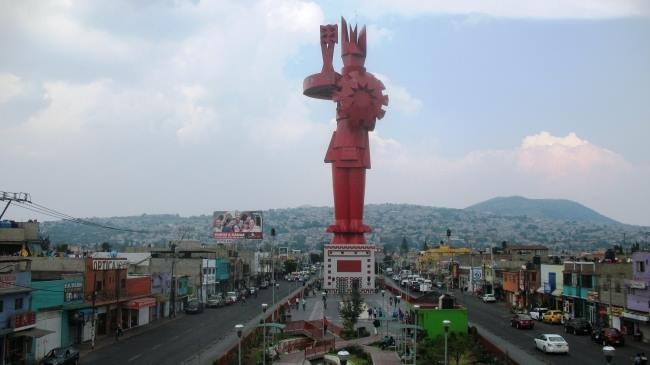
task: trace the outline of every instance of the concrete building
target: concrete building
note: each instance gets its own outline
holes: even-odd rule
[[[90,321],[90,316],[84,316],[85,309],[91,306],[84,302],[83,287],[83,274],[58,274],[50,275],[46,272],[33,272],[31,310],[36,313],[36,328],[39,332],[35,334],[30,354],[29,360],[37,362],[45,356],[51,349],[81,342],[84,324]]]
[[[564,265],[546,264],[540,264],[540,286],[537,290],[538,296],[539,297],[538,304],[545,307],[552,309],[562,310],[563,306],[563,300],[562,296],[563,290],[563,275]]]
[[[602,322],[620,330],[623,324],[623,314],[626,304],[627,291],[625,285],[627,280],[632,279],[632,263],[626,262],[622,262],[610,263],[605,262],[596,264],[597,285],[599,306],[598,307],[598,316]]]
[[[36,314],[30,310],[31,296],[31,273],[30,260],[23,258],[4,258],[0,259],[0,364],[6,364],[23,363],[27,360],[33,345],[33,339],[41,334],[36,329]]]
[[[650,319],[649,315],[650,309],[650,252],[635,252],[632,257],[632,279],[626,282],[629,293],[627,296],[627,306],[623,314],[624,323],[633,331],[630,333],[641,333],[645,342],[650,341]]]
[[[330,244],[325,246],[324,263],[324,281],[323,288],[330,293],[346,294],[351,292],[352,288],[357,287],[361,293],[374,293],[375,289],[374,260],[375,246],[368,244],[361,245],[339,244]]]

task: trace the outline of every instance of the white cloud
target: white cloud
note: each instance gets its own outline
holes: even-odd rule
[[[388,108],[394,109],[407,114],[414,114],[418,112],[422,105],[422,101],[416,97],[410,94],[408,90],[404,87],[393,83],[388,77],[380,74],[374,74],[382,82],[386,88],[384,93],[388,95],[389,99],[389,103]]]
[[[415,146],[397,142],[384,144],[381,138],[373,137],[373,168],[369,173],[367,190],[369,202],[404,202],[461,208],[495,196],[521,195],[540,198],[564,198],[577,200],[609,216],[631,223],[650,224],[650,217],[643,213],[643,206],[650,204],[650,194],[637,186],[650,178],[650,166],[634,165],[619,155],[604,148],[594,145],[572,133],[562,137],[554,136],[546,131],[523,138],[520,147],[502,150],[478,150],[459,158],[446,158],[430,151],[427,146]],[[646,221],[641,220],[631,221],[625,217],[646,217]],[[622,193],[625,191],[635,191],[632,195]],[[635,214],[630,214],[629,207],[633,207]],[[396,188],[396,181],[400,182],[400,187]]]
[[[535,135],[525,137],[518,154],[518,166],[526,172],[553,177],[587,173],[596,169],[623,168],[629,165],[621,156],[606,149],[594,145],[585,140],[581,139],[573,132],[564,137],[556,137],[547,132],[542,132]]]
[[[388,42],[392,41],[394,35],[393,31],[387,28],[379,26],[374,24],[367,25],[367,36],[368,42],[371,47],[375,45],[384,44]]]
[[[25,88],[21,79],[17,76],[13,74],[9,73],[0,73],[0,105],[7,102],[11,99],[22,94]]]
[[[382,0],[362,0],[364,14],[379,16],[394,14],[399,14],[405,16],[420,16],[426,14],[461,15],[479,15],[508,18],[565,19],[596,19],[630,17],[650,17],[650,7],[645,0],[531,0],[524,1],[520,0],[406,0],[399,1]]]

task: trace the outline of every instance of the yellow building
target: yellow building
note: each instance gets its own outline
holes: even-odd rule
[[[448,246],[447,244],[441,243],[438,247],[432,248],[421,252],[417,259],[416,265],[418,270],[426,271],[427,270],[432,270],[437,267],[437,264],[442,261],[448,261],[459,255],[467,255],[471,253],[471,248],[456,248]]]

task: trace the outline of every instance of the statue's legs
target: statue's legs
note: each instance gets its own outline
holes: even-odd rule
[[[335,220],[334,224],[328,227],[328,231],[335,233],[332,243],[365,243],[365,239],[363,233],[371,231],[370,227],[363,223],[364,198],[365,190],[365,179],[366,169],[362,167],[337,167],[334,162],[332,169],[334,200]]]

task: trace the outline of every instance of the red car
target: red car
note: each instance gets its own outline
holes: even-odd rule
[[[600,344],[605,345],[624,345],[625,341],[623,334],[617,329],[613,328],[606,328],[608,327],[594,330],[591,336],[593,341]]]
[[[516,314],[511,320],[511,326],[516,328],[519,329],[526,329],[524,328],[533,329],[534,327],[534,322],[532,318],[528,315],[524,314]]]

